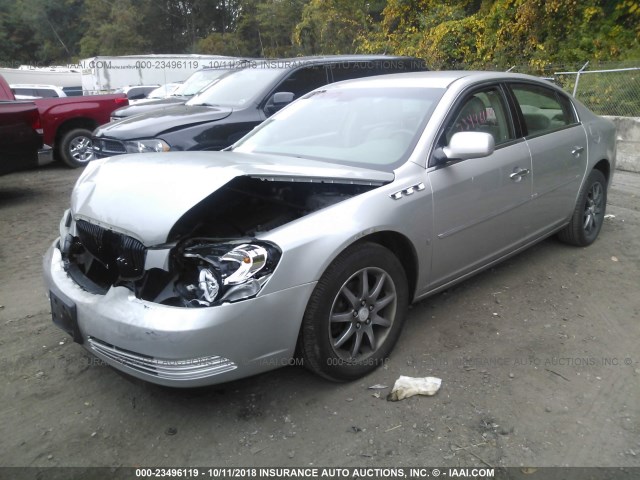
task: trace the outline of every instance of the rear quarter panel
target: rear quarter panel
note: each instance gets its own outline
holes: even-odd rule
[[[616,128],[613,122],[605,118],[596,115],[578,101],[574,100],[579,117],[582,122],[587,134],[588,142],[588,162],[587,175],[600,161],[605,160],[609,163],[609,170],[608,187],[610,188],[616,165]]]

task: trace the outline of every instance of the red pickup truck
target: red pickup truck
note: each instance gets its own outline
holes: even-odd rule
[[[128,105],[128,100],[125,94],[108,94],[104,95],[81,96],[54,98],[45,98],[32,100],[38,108],[44,134],[44,143],[53,147],[54,157],[72,168],[83,166],[92,159],[93,152],[91,141],[92,131],[99,126],[110,121],[110,115],[114,110]],[[16,100],[4,78],[0,75],[0,100]]]
[[[0,101],[0,175],[29,168],[38,165],[39,153],[43,147],[42,132],[38,110],[33,102]]]

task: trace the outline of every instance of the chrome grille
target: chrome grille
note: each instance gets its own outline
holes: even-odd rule
[[[140,354],[116,347],[93,337],[88,337],[88,344],[93,351],[108,359],[144,373],[165,379],[176,380],[192,380],[220,374],[237,369],[237,365],[227,358],[216,356],[210,356],[187,359],[160,359]]]
[[[100,154],[115,154],[126,153],[126,149],[124,145],[121,141],[108,139],[93,138],[93,145],[94,151]]]
[[[77,220],[76,227],[79,239],[84,248],[103,264],[110,271],[117,271],[121,279],[137,279],[143,275],[146,256],[146,247],[139,241],[129,236],[115,232],[82,220]]]

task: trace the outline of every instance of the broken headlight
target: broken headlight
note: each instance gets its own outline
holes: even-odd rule
[[[280,250],[274,245],[267,242],[255,241],[248,243],[225,243],[217,244],[205,239],[193,239],[180,246],[176,252],[176,260],[181,271],[175,288],[187,307],[205,307],[227,302],[233,302],[256,296],[275,269],[281,254]]]

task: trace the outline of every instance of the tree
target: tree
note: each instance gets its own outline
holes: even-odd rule
[[[358,50],[360,41],[369,32],[372,21],[369,11],[369,3],[365,0],[312,0],[303,8],[301,21],[296,25],[294,33],[295,43],[301,46],[304,52],[308,54],[339,54],[352,53]]]
[[[19,0],[11,2],[6,0],[0,0],[0,52],[10,57],[13,63],[21,61],[43,65],[49,65],[53,63],[71,63],[79,51],[78,43],[84,32],[83,24],[80,20],[82,12],[83,0]]]
[[[4,66],[17,67],[22,63],[34,62],[36,59],[32,54],[37,50],[38,45],[34,37],[33,31],[28,24],[23,19],[15,2],[11,0],[0,0],[0,62]]]
[[[307,0],[244,0],[238,4],[236,20],[234,24],[235,29],[230,29],[225,33],[218,31],[213,32],[198,43],[198,52],[205,53],[222,53],[230,55],[258,57],[282,57],[293,56],[299,53],[300,49],[293,43],[292,34],[294,28],[299,19]]]
[[[389,0],[378,29],[361,44],[366,51],[414,55],[423,57],[432,68],[506,68],[513,65],[527,63],[530,68],[540,70],[553,63],[582,62],[595,59],[608,60],[637,55],[640,36],[640,6],[638,0],[427,0]]]
[[[80,53],[82,57],[89,57],[99,55],[125,55],[149,53],[150,42],[140,33],[140,24],[142,4],[150,0],[138,1],[135,6],[131,0],[114,0],[111,4],[100,0],[85,0],[85,21],[91,25],[80,42],[81,48]],[[102,18],[102,22],[92,22],[91,18]]]

